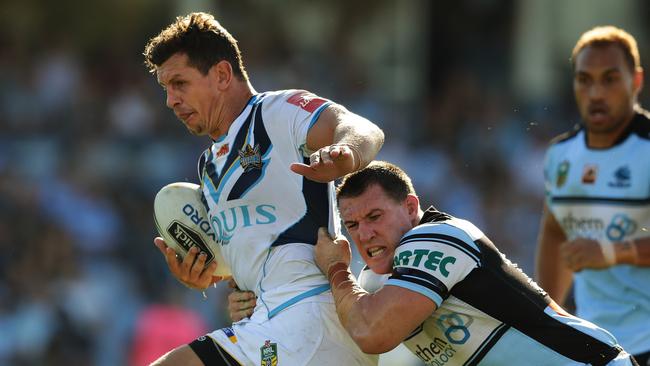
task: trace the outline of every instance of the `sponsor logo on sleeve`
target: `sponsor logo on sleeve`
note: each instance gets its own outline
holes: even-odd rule
[[[311,93],[305,91],[301,91],[293,95],[287,99],[288,103],[295,105],[310,113],[312,113],[321,106],[328,101]]]
[[[445,256],[444,252],[436,251],[431,251],[427,249],[417,249],[412,251],[408,250],[405,250],[401,252],[394,257],[394,266],[403,266],[424,267],[424,268],[432,271],[436,271],[446,278],[450,274],[448,266],[456,263],[456,258],[452,256]]]

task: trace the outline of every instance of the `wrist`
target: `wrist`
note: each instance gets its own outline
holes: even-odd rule
[[[339,292],[337,291],[344,283],[350,284],[350,278],[351,272],[350,272],[348,264],[343,262],[337,262],[332,264],[328,268],[328,272],[327,274],[329,284],[333,293]]]
[[[602,241],[598,241],[605,263],[610,266],[617,264],[617,251],[613,243],[609,242]]]
[[[615,245],[616,251],[616,259],[617,263],[622,263],[634,265],[638,264],[638,252],[635,239],[630,239],[618,243]]]
[[[354,144],[349,142],[341,142],[336,145],[342,145],[347,146],[350,150],[353,158],[354,166],[352,172],[362,169],[371,162],[366,160],[363,153],[363,147]]]

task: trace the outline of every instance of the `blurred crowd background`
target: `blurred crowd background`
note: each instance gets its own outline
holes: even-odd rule
[[[648,60],[650,24],[646,21],[650,4],[642,0],[468,0],[456,1],[402,0],[349,1],[249,0],[227,1],[185,0],[44,1],[34,0],[2,0],[0,15],[0,365],[143,365],[164,352],[203,333],[228,324],[224,283],[207,291],[207,299],[175,282],[151,240],[156,234],[152,218],[152,201],[159,188],[173,181],[196,181],[196,159],[211,141],[190,136],[165,105],[164,93],[143,65],[143,45],[178,15],[200,10],[212,12],[239,41],[253,86],[259,91],[292,88],[306,89],[342,104],[382,126],[388,138],[379,158],[399,164],[411,175],[423,203],[470,220],[484,230],[508,257],[532,276],[534,251],[543,197],[543,154],[549,140],[579,122],[572,94],[571,50],[580,33],[598,24],[613,24],[630,31],[638,40],[643,62]],[[648,99],[649,93],[641,93],[641,105]]]

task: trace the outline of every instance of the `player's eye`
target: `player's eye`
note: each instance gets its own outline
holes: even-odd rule
[[[349,223],[345,225],[348,231],[351,231],[357,228],[358,226],[358,224],[356,223]]]
[[[590,78],[585,75],[580,74],[576,76],[576,81],[578,84],[585,85],[589,83],[590,82]]]
[[[619,78],[618,77],[617,75],[607,75],[604,80],[605,84],[611,84],[617,82]]]

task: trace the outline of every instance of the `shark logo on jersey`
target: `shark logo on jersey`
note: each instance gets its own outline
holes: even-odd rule
[[[630,170],[628,166],[621,166],[615,171],[614,176],[615,181],[608,182],[608,187],[619,188],[625,188],[630,187],[631,174]]]
[[[597,178],[598,166],[592,164],[588,164],[584,166],[582,178],[582,183],[587,184],[594,184]]]
[[[570,166],[570,163],[566,160],[564,161],[558,165],[557,174],[556,186],[559,188],[563,186],[566,182]]]
[[[238,151],[240,159],[240,164],[244,170],[245,173],[253,169],[262,169],[262,161],[260,151],[260,147],[257,143],[254,148],[249,144],[245,144],[247,145]]]

